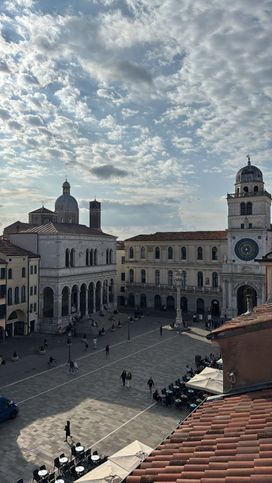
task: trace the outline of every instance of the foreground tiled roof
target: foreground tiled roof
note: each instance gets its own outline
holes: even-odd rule
[[[215,339],[219,336],[223,336],[224,333],[229,333],[229,331],[236,331],[243,328],[252,328],[261,324],[265,327],[270,323],[272,324],[272,303],[267,303],[262,305],[258,306],[253,309],[252,313],[248,314],[244,314],[237,317],[228,322],[225,323],[220,327],[212,331],[207,337],[210,339]]]
[[[127,483],[151,483],[155,482],[200,483],[243,483],[250,482],[259,483],[272,482],[272,389],[268,389],[245,394],[229,396],[220,400],[206,401],[183,422],[177,428],[126,480]]]
[[[153,241],[188,240],[227,240],[227,231],[225,230],[223,231],[201,231],[179,232],[158,232],[151,234],[142,234],[129,238],[124,241]]]
[[[4,228],[4,233],[7,234],[11,233],[15,233],[23,231],[32,227],[34,227],[34,225],[27,223],[21,222],[19,220]]]
[[[39,258],[39,255],[37,255],[31,252],[12,244],[8,240],[2,239],[0,241],[0,254],[3,254],[9,256],[27,256],[33,258]]]
[[[50,222],[43,225],[33,227],[26,230],[25,229],[25,233],[29,233],[52,234],[66,234],[75,235],[79,234],[86,235],[95,235],[109,237],[114,237],[99,230],[87,227],[87,226],[79,224],[59,223]]]

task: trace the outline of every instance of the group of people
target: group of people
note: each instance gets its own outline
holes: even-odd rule
[[[69,363],[69,372],[70,374],[74,374],[74,373],[79,371],[79,367],[77,361],[70,360]]]
[[[129,371],[123,370],[120,376],[120,379],[121,377],[123,387],[125,387],[129,388],[131,383],[132,377],[132,373]]]

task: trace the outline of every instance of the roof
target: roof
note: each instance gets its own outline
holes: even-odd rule
[[[65,223],[58,223],[50,222],[43,225],[31,227],[31,228],[24,230],[24,233],[31,233],[48,234],[46,235],[64,234],[77,235],[77,234],[93,236],[101,236],[110,237],[114,238],[114,236],[105,233],[100,230],[88,227],[84,225],[79,224]]]
[[[225,323],[220,327],[212,331],[207,337],[209,339],[215,339],[219,336],[223,336],[229,334],[231,330],[232,332],[243,329],[244,332],[247,327],[250,330],[256,330],[257,327],[261,329],[270,328],[272,325],[272,303],[267,303],[262,305],[261,305],[254,308],[251,313],[248,314],[246,313],[234,318],[230,321]]]
[[[180,483],[263,483],[272,481],[272,389],[267,389],[246,394],[229,396],[221,399],[206,401],[200,406],[169,435],[126,480],[127,483],[175,482]]]
[[[247,165],[242,168],[237,172],[236,179],[236,184],[242,183],[255,182],[263,182],[263,175],[261,171],[257,166],[251,165],[250,160]]]
[[[27,229],[36,226],[31,224],[22,222],[19,220],[4,228],[4,232],[5,234],[10,233],[17,233],[23,231]]]
[[[48,209],[43,206],[42,207],[32,211],[29,213],[47,213],[54,214],[54,212],[53,211]]]
[[[39,255],[33,253],[17,246],[13,244],[7,240],[1,239],[0,242],[0,253],[9,256],[27,256],[31,258],[39,258]]]
[[[8,263],[4,260],[0,258],[0,264],[6,264]]]
[[[124,250],[125,248],[125,246],[124,241],[117,241],[116,249],[119,250]]]
[[[179,232],[158,232],[151,234],[142,234],[126,239],[125,241],[160,241],[183,240],[227,240],[227,230],[222,231],[201,231]]]

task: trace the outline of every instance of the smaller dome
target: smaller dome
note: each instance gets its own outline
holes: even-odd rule
[[[259,168],[255,166],[250,164],[250,157],[248,163],[248,164],[239,170],[236,176],[236,184],[254,182],[263,182],[263,176],[262,172]]]
[[[67,180],[63,183],[62,188],[65,189],[70,189],[70,185],[68,181]]]

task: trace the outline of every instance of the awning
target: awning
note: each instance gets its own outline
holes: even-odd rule
[[[130,472],[136,468],[152,451],[152,448],[137,440],[128,445],[123,448],[109,457],[109,460],[119,465],[126,470]]]
[[[191,388],[200,390],[214,394],[223,394],[223,370],[207,367],[200,372],[202,373],[197,374],[186,383],[186,386]]]
[[[96,468],[90,471],[86,474],[77,480],[77,482],[92,483],[119,483],[125,479],[128,475],[130,473],[119,466],[119,465],[111,461],[107,460],[106,462],[100,465]]]

